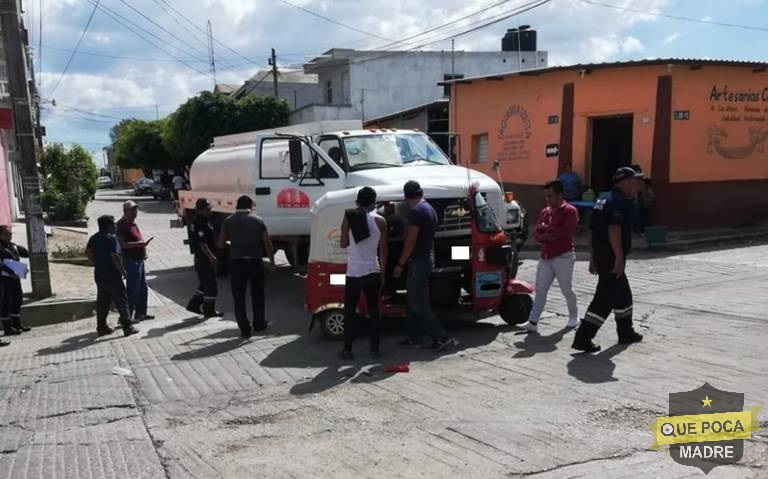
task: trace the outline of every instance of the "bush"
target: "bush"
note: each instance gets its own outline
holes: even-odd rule
[[[97,188],[97,169],[88,152],[78,145],[68,150],[59,144],[47,146],[41,159],[41,169],[43,176],[43,191],[41,199],[43,209],[47,212],[50,219],[58,221],[70,221],[84,218],[87,204],[94,195]]]

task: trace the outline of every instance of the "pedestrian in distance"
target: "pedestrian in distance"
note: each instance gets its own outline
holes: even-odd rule
[[[254,332],[266,331],[269,325],[266,319],[265,304],[265,270],[263,258],[268,256],[270,273],[276,270],[273,246],[267,228],[262,219],[253,213],[254,201],[246,195],[237,199],[236,212],[224,221],[218,243],[219,250],[224,250],[228,241],[230,245],[230,279],[236,318],[243,339],[249,339]],[[253,321],[249,321],[245,302],[248,284],[251,288],[251,302],[253,313]]]
[[[196,202],[196,214],[193,222],[190,226],[190,245],[194,253],[194,268],[197,274],[199,284],[198,288],[190,300],[186,309],[195,314],[202,314],[205,319],[224,316],[215,309],[218,292],[217,275],[218,260],[216,254],[216,240],[214,228],[210,221],[212,209],[210,201],[205,198],[199,198]]]
[[[544,185],[545,208],[541,210],[534,231],[534,238],[541,246],[541,253],[537,268],[534,303],[527,322],[517,326],[521,329],[531,332],[536,332],[540,317],[546,304],[548,292],[555,278],[567,303],[568,319],[565,328],[574,329],[579,325],[577,298],[573,288],[572,280],[576,258],[573,239],[579,219],[578,210],[563,199],[564,188],[561,180],[554,180]]]
[[[410,209],[407,218],[407,228],[402,253],[393,272],[393,278],[399,278],[407,270],[406,282],[407,294],[407,319],[408,337],[400,343],[401,346],[412,347],[421,347],[424,336],[428,335],[433,340],[430,350],[439,351],[451,346],[458,346],[458,340],[450,337],[432,310],[428,298],[429,283],[433,268],[433,259],[434,237],[438,223],[437,213],[431,205],[424,200],[424,193],[418,181],[411,180],[404,184],[404,198]]]
[[[151,320],[155,317],[147,314],[148,290],[146,279],[145,261],[147,257],[146,247],[153,239],[152,237],[145,241],[136,221],[138,214],[138,204],[131,200],[123,203],[123,217],[117,222],[116,235],[118,239],[127,276],[126,284],[130,317],[135,321]]]
[[[569,162],[564,165],[563,173],[560,174],[558,178],[561,182],[564,191],[562,196],[568,201],[580,201],[583,197],[583,190],[582,181],[579,175],[572,170],[572,164]]]
[[[119,314],[118,322],[126,337],[139,332],[132,324],[129,313],[127,292],[124,280],[126,273],[120,253],[120,247],[115,235],[116,227],[114,217],[109,215],[102,215],[97,220],[99,231],[89,238],[85,252],[94,267],[94,278],[97,290],[96,310],[97,324],[97,336],[111,335],[114,331],[107,323],[110,306],[114,304]]]
[[[0,315],[6,335],[18,335],[31,329],[22,323],[20,313],[23,300],[23,294],[21,280],[18,274],[10,265],[20,265],[20,258],[29,258],[28,250],[12,241],[12,228],[7,225],[0,225],[0,260],[2,260],[2,266],[0,274],[0,282],[2,282],[2,300],[0,308]]]
[[[172,180],[173,192],[173,196],[174,200],[179,200],[179,191],[184,189],[185,180],[181,175],[177,173]]]
[[[598,282],[594,296],[576,333],[572,348],[590,353],[599,351],[600,347],[592,341],[612,310],[615,316],[619,344],[630,344],[641,341],[644,337],[633,329],[633,300],[630,284],[626,275],[626,258],[631,248],[634,201],[643,188],[643,174],[629,167],[620,167],[613,176],[614,187],[610,193],[596,202],[592,215],[589,272],[598,275]]]
[[[357,208],[346,211],[341,227],[340,247],[347,250],[348,257],[345,284],[344,331],[344,347],[338,356],[343,360],[354,360],[352,349],[354,340],[362,328],[357,308],[361,293],[366,296],[367,310],[370,321],[370,359],[380,359],[380,312],[379,307],[381,288],[384,281],[381,272],[381,265],[387,265],[387,221],[375,212],[376,204],[376,191],[369,187],[364,187],[359,190],[356,202]]]

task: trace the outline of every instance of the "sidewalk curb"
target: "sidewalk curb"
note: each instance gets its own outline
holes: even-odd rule
[[[48,299],[36,301],[30,301],[22,306],[21,314],[25,323],[32,327],[55,324],[66,322],[74,321],[92,316],[95,310],[95,299],[66,299],[48,298]]]

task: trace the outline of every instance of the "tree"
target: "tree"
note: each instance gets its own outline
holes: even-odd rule
[[[134,119],[127,122],[122,122],[115,127],[122,125],[115,142],[115,156],[117,164],[123,168],[139,168],[145,171],[149,171],[153,169],[175,167],[174,162],[163,144],[162,133],[165,127],[166,120],[148,121]]]
[[[111,127],[109,134],[112,146],[114,146],[120,136],[121,133],[127,125],[136,120],[136,118],[124,119]]]
[[[289,107],[286,101],[268,97],[247,97],[241,100],[236,100],[229,96],[204,92],[199,95],[191,98],[183,104],[170,116],[163,135],[163,142],[168,151],[177,161],[177,166],[189,166],[195,158],[209,147],[214,137],[287,125],[288,119]]]
[[[89,201],[95,194],[97,187],[97,169],[89,153],[82,146],[77,145],[67,150],[60,144],[53,144],[46,147],[41,158],[41,170],[43,177],[42,207],[47,212],[50,219],[67,221],[81,219],[85,217],[85,209]]]

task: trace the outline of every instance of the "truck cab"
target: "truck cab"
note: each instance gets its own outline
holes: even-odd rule
[[[367,186],[401,186],[408,180],[415,179],[425,186],[436,187],[447,193],[433,199],[425,198],[435,207],[439,217],[437,237],[451,237],[468,236],[470,232],[470,208],[465,204],[469,185],[476,184],[519,247],[524,240],[522,210],[518,204],[505,198],[498,184],[485,174],[453,164],[434,142],[425,134],[414,130],[382,129],[363,130],[360,122],[321,122],[216,138],[212,147],[197,158],[190,169],[191,190],[181,192],[178,207],[180,216],[189,223],[197,197],[206,197],[211,201],[216,219],[221,220],[232,212],[238,196],[248,195],[255,199],[255,210],[264,220],[276,247],[284,250],[289,261],[300,270],[306,265],[312,216],[310,210],[315,201],[330,191]]]

